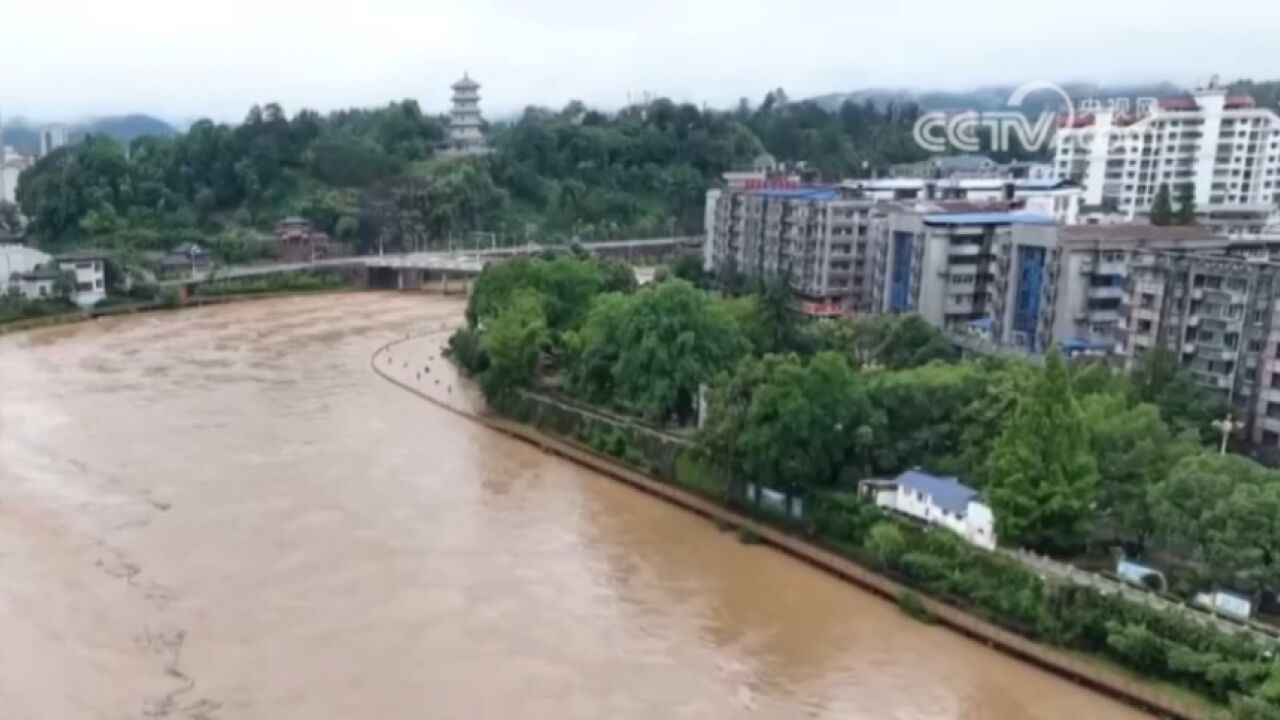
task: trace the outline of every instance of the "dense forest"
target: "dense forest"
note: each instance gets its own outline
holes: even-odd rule
[[[138,137],[126,147],[101,134],[46,156],[20,178],[17,198],[37,241],[52,247],[92,244],[124,252],[166,248],[182,240],[201,239],[233,256],[253,231],[266,230],[284,216],[300,215],[358,250],[440,247],[484,232],[512,241],[651,236],[700,230],[704,188],[726,170],[747,167],[765,151],[785,162],[808,161],[814,174],[830,178],[922,157],[910,136],[916,108],[847,103],[832,113],[811,102],[792,103],[780,89],[755,106],[744,100],[732,111],[708,110],[663,99],[605,114],[573,101],[559,111],[530,107],[517,119],[485,128],[495,152],[482,157],[450,158],[437,154],[446,132],[445,119],[425,114],[414,101],[395,102],[377,109],[340,111],[325,115],[305,110],[290,116],[276,103],[253,108],[238,126],[199,121],[181,135]]]

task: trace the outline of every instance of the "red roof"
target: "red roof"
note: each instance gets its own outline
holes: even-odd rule
[[[1186,96],[1176,96],[1174,97],[1165,97],[1159,98],[1158,103],[1159,107],[1163,109],[1178,110],[1197,110],[1199,107],[1194,98]]]
[[[1252,96],[1246,95],[1234,95],[1226,97],[1225,107],[1229,109],[1242,108],[1249,108],[1256,107],[1256,101]]]

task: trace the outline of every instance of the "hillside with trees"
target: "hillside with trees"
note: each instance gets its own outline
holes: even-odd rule
[[[436,153],[446,134],[444,119],[425,114],[414,101],[394,102],[380,108],[339,111],[326,115],[304,110],[290,116],[276,103],[253,108],[238,126],[199,120],[181,135],[137,137],[128,146],[99,133],[49,155],[21,176],[17,195],[33,236],[47,247],[95,245],[127,253],[169,247],[185,239],[234,245],[247,232],[266,231],[284,216],[299,215],[359,251],[443,247],[482,231],[512,242],[656,236],[700,231],[705,188],[728,169],[747,167],[766,151],[782,162],[811,161],[815,174],[829,178],[922,157],[910,138],[916,109],[848,104],[831,113],[812,103],[792,103],[778,90],[755,107],[744,101],[733,111],[708,110],[663,99],[606,114],[573,102],[559,111],[530,107],[516,120],[486,128],[493,154],[451,159]]]

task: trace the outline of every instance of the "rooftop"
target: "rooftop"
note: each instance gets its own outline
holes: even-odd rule
[[[13,275],[21,280],[29,281],[44,280],[55,280],[61,277],[62,271],[52,267],[42,267],[23,273],[13,273]]]
[[[927,215],[923,220],[926,225],[1054,225],[1054,219],[1050,216],[1038,213],[1023,211],[1013,212],[974,212],[948,213]]]
[[[802,187],[761,188],[752,190],[750,194],[766,197],[801,199],[830,200],[837,197],[836,189],[828,187]]]
[[[58,254],[56,258],[61,261],[96,260],[105,260],[110,259],[111,255],[109,251],[97,249],[77,249]]]
[[[1148,244],[1178,244],[1196,241],[1204,241],[1212,243],[1226,243],[1225,239],[1216,236],[1206,229],[1198,226],[1160,226],[1148,224],[1130,224],[1069,225],[1062,228],[1061,239],[1064,244],[1110,243],[1115,244],[1125,243],[1141,245]]]
[[[960,515],[965,513],[969,502],[978,496],[978,491],[963,484],[955,476],[937,476],[917,470],[909,470],[900,474],[894,481],[900,486],[918,491],[932,498],[933,502],[944,509]]]
[[[454,83],[451,87],[456,90],[471,89],[477,89],[481,86],[469,77],[469,73],[464,73],[463,78]]]

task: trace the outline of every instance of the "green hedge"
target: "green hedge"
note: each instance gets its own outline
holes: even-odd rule
[[[214,297],[226,295],[255,294],[278,292],[314,291],[341,288],[344,284],[342,279],[330,273],[318,271],[302,271],[237,279],[217,280],[197,286],[194,295],[201,297]]]
[[[1192,689],[1215,702],[1232,703],[1237,712],[1260,718],[1259,707],[1280,714],[1280,694],[1272,692],[1280,675],[1271,648],[1244,634],[1229,634],[1187,618],[1154,609],[1086,587],[1045,580],[1016,561],[973,547],[946,530],[921,528],[886,516],[846,493],[815,504],[819,514],[813,526],[819,538],[909,586],[954,604],[1009,630],[1052,645],[1103,656],[1139,673]],[[887,522],[897,523],[902,545],[889,553],[884,530],[872,530]]]

